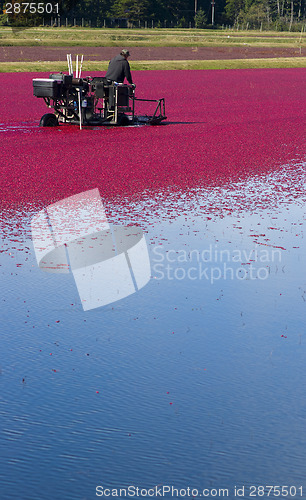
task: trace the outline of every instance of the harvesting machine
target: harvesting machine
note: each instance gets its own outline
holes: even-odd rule
[[[83,126],[113,125],[117,126],[146,124],[157,125],[166,119],[165,112],[165,99],[138,99],[135,95],[135,85],[112,82],[103,77],[74,77],[73,74],[56,73],[50,74],[49,78],[33,78],[33,92],[36,97],[43,98],[48,108],[53,108],[54,112],[44,114],[40,121],[40,126],[56,126],[60,123],[68,123]],[[135,104],[140,101],[151,103],[153,114],[141,116],[135,115]]]

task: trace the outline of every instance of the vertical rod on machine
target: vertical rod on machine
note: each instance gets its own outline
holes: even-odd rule
[[[76,73],[75,77],[78,78],[78,54],[76,57]]]
[[[117,125],[118,115],[118,85],[116,85],[115,90],[115,122]]]
[[[83,63],[83,57],[84,57],[82,54],[81,59],[79,71],[79,75],[78,78],[81,78],[82,67]]]
[[[73,74],[72,69],[71,54],[67,54],[67,59],[68,67],[69,75]]]
[[[69,66],[69,71],[70,75],[74,76],[73,75],[73,70],[72,59],[71,54],[67,55],[69,56],[69,64],[68,62]]]
[[[82,116],[81,99],[81,89],[79,86],[78,95],[79,112],[80,128],[81,131],[82,129]]]

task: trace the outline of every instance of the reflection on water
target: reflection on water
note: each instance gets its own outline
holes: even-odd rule
[[[304,316],[306,297],[306,268],[304,163],[285,168],[280,172],[224,187],[176,193],[145,193],[143,203],[134,204],[121,199],[104,204],[109,222],[115,224],[137,224],[146,232],[152,271],[151,281],[136,294],[101,308],[84,311],[71,274],[58,275],[41,272],[37,265],[30,230],[31,220],[43,207],[21,207],[19,213],[4,212],[1,221],[3,234],[0,246],[2,327],[1,333],[0,384],[1,467],[0,478],[4,499],[43,500],[94,499],[97,484],[109,487],[171,485],[177,488],[228,488],[232,499],[235,485],[293,485],[306,487],[303,474],[305,459],[305,354]]]
[[[39,129],[39,128],[36,123],[32,122],[21,123],[17,123],[13,125],[9,125],[5,123],[0,123],[0,134],[3,133],[7,134],[16,132],[21,133],[40,133],[42,129]]]
[[[72,272],[80,297],[83,309],[88,310],[115,302],[133,293],[147,284],[150,278],[150,265],[146,242],[142,229],[132,225],[126,226],[109,226],[103,205],[98,189],[92,189],[64,199],[41,210],[33,218],[31,222],[32,239],[38,265],[44,271],[59,274]]]

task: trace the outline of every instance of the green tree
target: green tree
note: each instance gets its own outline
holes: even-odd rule
[[[166,17],[163,19],[173,20],[177,21],[183,17],[185,18],[188,13],[194,12],[194,7],[192,7],[194,4],[187,0],[159,0],[158,5],[161,11],[163,11]]]
[[[240,13],[244,11],[246,1],[244,0],[227,0],[226,3],[225,10],[226,16],[229,22],[233,23],[232,24],[236,23]]]
[[[148,10],[149,4],[148,0],[115,0],[112,7],[111,12],[113,13],[114,17],[127,19],[130,24],[138,23],[138,22],[148,18]]]
[[[241,11],[239,17],[239,21],[245,24],[249,24],[252,27],[260,28],[265,21],[269,21],[268,14],[269,16],[269,10],[267,11],[266,7],[265,2],[256,2],[249,6],[249,7],[245,12]]]
[[[6,13],[5,12],[5,5],[3,1],[3,4],[0,0],[0,25],[2,25],[6,23],[7,17]]]
[[[207,24],[207,17],[202,9],[198,10],[195,16],[195,27],[198,28],[205,28],[205,27]]]

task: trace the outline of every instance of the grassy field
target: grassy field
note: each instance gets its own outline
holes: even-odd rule
[[[273,59],[269,58],[253,59],[209,60],[152,61],[131,61],[131,70],[180,70],[195,69],[199,70],[212,69],[230,69],[263,68],[299,68],[306,67],[306,56],[299,58],[277,58]],[[0,63],[0,72],[46,72],[67,71],[67,62],[59,61],[40,61],[36,62],[16,62]],[[95,71],[106,71],[109,63],[105,61],[86,61],[86,72]]]
[[[306,47],[306,35],[301,33],[285,32],[235,31],[231,30],[206,30],[184,29],[148,29],[144,30],[124,29],[66,28],[57,28],[43,27],[14,30],[8,27],[0,27],[0,46],[108,46],[122,46],[120,45],[161,47],[170,46],[180,47],[201,46],[209,47],[226,45],[227,46],[242,46],[247,44],[262,47]]]
[[[154,60],[146,60],[130,61],[132,70],[169,69],[209,69],[262,68],[305,67],[306,33],[217,30],[174,29],[129,29],[63,28],[40,27],[15,30],[8,27],[0,27],[0,48],[17,47],[21,48],[26,46],[37,47],[37,61],[13,62],[0,62],[0,72],[43,71],[60,71],[68,69],[66,61],[40,61],[39,47],[110,47],[114,46],[143,47],[241,47],[250,48],[255,47],[273,49],[273,48],[296,49],[297,57],[288,57],[286,53],[279,56],[265,57],[250,59],[237,59],[233,54],[233,59],[195,60],[176,61]],[[86,71],[107,70],[108,61],[86,60]]]

